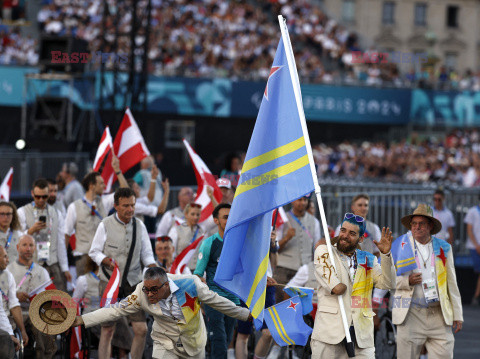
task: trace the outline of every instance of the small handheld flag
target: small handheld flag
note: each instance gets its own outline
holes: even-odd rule
[[[187,274],[183,272],[188,263],[193,256],[196,250],[199,246],[204,237],[205,236],[201,236],[198,238],[188,246],[176,257],[171,266],[170,273],[175,274]]]
[[[112,304],[116,303],[118,296],[119,289],[120,283],[120,274],[119,267],[115,261],[114,269],[106,287],[102,296],[101,303],[100,307],[107,307]]]
[[[1,199],[7,202],[9,201],[10,197],[11,190],[13,177],[13,167],[10,167],[10,168],[0,186],[0,199]]]
[[[392,245],[391,249],[391,253],[393,258],[396,269],[397,277],[409,271],[413,270],[417,268],[417,266],[413,250],[410,242],[409,235],[410,231],[395,240]]]
[[[300,299],[302,303],[303,315],[306,315],[310,313],[313,309],[313,305],[312,300],[314,292],[314,288],[298,287],[288,287],[284,288],[284,290],[285,294],[286,293],[291,297],[298,296]]]

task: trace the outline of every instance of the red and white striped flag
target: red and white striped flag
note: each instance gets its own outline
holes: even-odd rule
[[[1,185],[0,186],[0,199],[4,199],[3,200],[8,202],[10,197],[12,183],[13,177],[13,167],[10,167],[10,168]]]
[[[278,228],[288,221],[288,218],[284,209],[282,208],[284,207],[280,207],[273,211],[272,220],[272,227],[274,224],[275,228]],[[277,212],[278,210],[278,215],[276,214]],[[276,223],[275,220],[275,216],[276,218]]]
[[[216,183],[216,180],[204,162],[193,149],[188,142],[184,138],[183,142],[190,156],[193,166],[198,186],[197,195],[194,202],[201,205],[202,209],[199,222],[202,222],[210,217],[213,211],[213,205],[208,195],[206,185],[211,186],[214,190],[213,194],[217,201],[220,202],[223,196],[221,191]]]
[[[70,343],[70,358],[74,358],[83,359],[84,357],[84,353],[81,349],[82,345],[81,326],[77,326],[73,328]],[[77,302],[77,316],[80,316],[81,314],[79,306]]]
[[[198,238],[188,246],[176,257],[171,266],[170,273],[175,274],[185,274],[184,272],[187,267],[188,262],[190,261],[194,254],[197,248],[204,237],[205,236],[201,236]]]
[[[118,296],[119,289],[120,283],[120,274],[119,267],[115,261],[113,272],[103,293],[100,306],[103,307],[107,307],[111,304],[116,303]]]
[[[93,171],[99,171],[103,161],[109,152],[113,147],[111,134],[108,126],[106,126],[100,141],[99,147],[98,147],[93,166]]]
[[[124,173],[137,164],[144,158],[150,155],[150,153],[145,143],[144,139],[136,122],[129,108],[127,108],[122,122],[113,142],[113,151],[119,159],[120,163],[120,170]],[[106,185],[106,192],[110,191],[113,184],[117,179],[111,164],[112,152],[110,152],[103,168],[102,175]]]
[[[43,283],[41,285],[37,287],[29,293],[29,297],[30,301],[38,294],[46,290],[50,290],[57,289],[55,285],[53,283],[53,277]]]

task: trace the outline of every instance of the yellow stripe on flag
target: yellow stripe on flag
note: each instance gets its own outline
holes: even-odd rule
[[[268,265],[269,256],[269,252],[268,251],[266,255],[260,264],[256,274],[250,290],[249,295],[245,304],[250,308],[253,297],[258,285],[263,278],[264,278],[267,271]]]
[[[270,315],[275,326],[276,330],[279,334],[285,343],[292,344],[292,343],[287,340],[284,336],[280,328],[274,313],[273,312],[274,307],[269,307],[267,309]]]
[[[415,261],[415,258],[413,257],[412,257],[402,260],[397,261],[397,265],[400,264],[407,262]]]
[[[305,140],[303,136],[285,145],[276,148],[263,154],[253,158],[245,162],[245,163],[242,167],[242,174],[254,168],[286,155],[295,151],[304,146],[305,146]]]
[[[267,287],[265,287],[262,293],[254,305],[253,304],[253,309],[251,309],[252,316],[255,318],[258,318],[259,314],[261,313],[265,306],[266,288]]]
[[[274,169],[268,172],[253,178],[245,181],[238,186],[235,194],[235,198],[243,193],[260,186],[268,183],[272,181],[296,171],[301,168],[309,164],[308,155],[305,155],[296,160],[291,162],[287,164]]]
[[[286,332],[282,322],[281,321],[277,311],[276,310],[275,306],[273,306],[271,307],[276,319],[277,319],[278,323],[280,327],[281,331],[287,340],[288,343],[292,343],[290,344],[293,345],[296,343],[294,341],[290,339]]]

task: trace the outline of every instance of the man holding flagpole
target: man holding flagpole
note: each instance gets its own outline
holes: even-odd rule
[[[393,289],[395,285],[395,274],[390,251],[392,240],[391,230],[383,228],[380,240],[374,242],[380,251],[381,266],[373,254],[357,249],[366,229],[365,218],[347,212],[344,217],[336,243],[332,250],[337,270],[333,269],[331,258],[326,245],[322,244],[317,247],[314,257],[315,275],[319,285],[317,292],[318,308],[311,342],[312,352],[312,358],[347,358],[347,351],[344,343],[345,333],[342,326],[337,296],[342,296],[351,336],[355,346],[355,358],[375,358],[372,300],[373,287],[384,289]]]

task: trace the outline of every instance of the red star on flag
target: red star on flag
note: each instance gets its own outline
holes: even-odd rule
[[[265,98],[268,100],[268,83],[272,75],[274,75],[277,71],[283,67],[284,66],[272,66],[269,76],[267,80],[267,84],[264,93]]]
[[[365,263],[364,264],[360,264],[360,266],[362,266],[365,270],[365,275],[368,275],[368,271],[373,268],[368,266],[368,262],[366,258],[365,260]]]
[[[403,249],[406,244],[407,243],[402,241],[401,245],[402,249],[403,251]]]
[[[193,311],[191,312],[195,312],[195,304],[197,297],[191,297],[186,291],[185,294],[185,303],[180,307],[188,307]]]
[[[287,309],[290,308],[294,309],[296,312],[296,307],[298,304],[299,303],[295,303],[291,300],[290,299],[290,304],[287,308]]]
[[[444,251],[442,247],[440,247],[440,254],[436,256],[441,259],[444,266],[445,266],[446,261],[447,257],[446,259]]]

